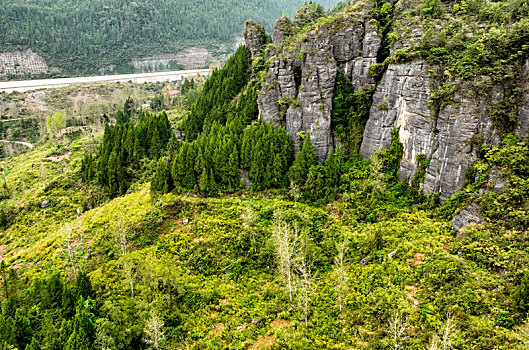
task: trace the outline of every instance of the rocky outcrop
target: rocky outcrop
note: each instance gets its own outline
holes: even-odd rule
[[[529,131],[529,91],[526,90],[525,96],[523,101],[521,105],[518,109],[518,125],[516,131],[519,135],[523,137],[528,135]],[[526,78],[529,76],[529,58],[524,64],[522,76]]]
[[[376,57],[381,41],[376,30],[366,14],[346,14],[337,20],[310,31],[291,47],[282,47],[275,58],[271,59],[264,86],[258,96],[258,102],[261,118],[268,122],[284,126],[291,137],[296,151],[299,150],[299,133],[310,133],[318,162],[326,161],[335,144],[331,128],[331,111],[336,77],[338,69],[343,70],[359,90],[365,87],[374,86],[375,82],[368,72],[369,66],[376,61]],[[276,43],[285,40],[278,33]]]
[[[132,59],[129,63],[134,67],[136,72],[145,72],[166,70],[195,69],[207,68],[211,64],[221,64],[225,63],[227,59],[227,55],[221,55],[214,57],[209,49],[197,47],[189,47],[172,54],[158,54],[156,55]]]
[[[273,44],[277,46],[282,43],[285,39],[293,33],[293,24],[289,18],[287,18],[289,17],[285,15],[283,16],[277,20],[273,35]]]
[[[303,6],[298,9],[294,18],[294,26],[301,28],[311,23],[315,22],[319,18],[324,16],[324,12],[322,7],[311,3],[312,4],[307,4]]]
[[[265,46],[266,42],[266,35],[264,27],[260,24],[254,21],[250,20],[246,21],[246,25],[244,33],[244,38],[246,46],[250,49],[253,57],[261,55],[262,51],[260,50]]]
[[[26,76],[39,75],[48,73],[50,69],[44,59],[39,55],[31,50],[27,50],[25,51],[20,51],[0,53],[0,79],[6,78],[9,76]]]
[[[453,217],[451,224],[451,228],[459,233],[462,228],[467,226],[472,223],[477,224],[481,224],[485,222],[480,212],[479,207],[475,204],[473,204],[461,210],[460,210],[458,214]]]
[[[440,193],[442,200],[461,190],[466,178],[466,173],[478,156],[477,151],[480,144],[498,145],[499,140],[489,115],[488,105],[492,102],[502,102],[505,94],[501,87],[497,87],[489,97],[481,99],[468,93],[468,89],[457,82],[452,82],[456,89],[450,102],[434,108],[431,102],[435,86],[441,83],[432,79],[429,66],[420,60],[389,64],[378,82],[369,73],[369,68],[381,60],[383,40],[379,35],[377,24],[370,16],[370,9],[358,6],[355,11],[341,13],[330,20],[319,21],[304,33],[299,33],[299,28],[317,19],[318,14],[312,12],[313,7],[302,8],[297,14],[293,24],[286,16],[278,20],[274,36],[274,45],[266,50],[265,57],[270,63],[263,86],[258,96],[258,104],[261,118],[276,125],[284,126],[293,141],[295,151],[299,150],[300,133],[310,133],[318,162],[325,161],[333,149],[341,143],[335,139],[331,126],[331,113],[336,77],[339,69],[350,79],[356,91],[373,87],[375,91],[361,146],[361,154],[366,158],[391,146],[391,131],[399,127],[399,140],[403,146],[403,156],[400,164],[399,179],[403,181],[411,181],[419,168],[418,155],[424,155],[429,161],[421,188],[425,194]],[[419,18],[413,17],[404,17],[396,30],[401,38],[391,48],[392,54],[402,53],[407,48],[418,45],[424,36],[424,29]],[[529,93],[518,109],[519,124],[516,130],[521,136],[529,134]],[[253,52],[263,46],[256,31],[248,31],[247,40]],[[396,6],[396,10],[403,14],[411,4],[402,0]],[[288,38],[292,25],[297,36]],[[524,70],[529,74],[529,60]]]
[[[428,194],[440,192],[443,199],[460,190],[465,180],[465,173],[477,156],[473,141],[478,134],[491,143],[495,138],[491,122],[487,115],[487,110],[481,102],[464,97],[460,94],[455,94],[454,103],[435,114],[429,104],[431,89],[431,83],[425,62],[417,61],[403,64],[389,66],[376,90],[371,109],[371,116],[366,125],[361,150],[363,157],[371,157],[373,153],[389,147],[391,140],[391,130],[399,128],[399,139],[405,149],[399,171],[399,180],[410,180],[418,169],[417,156],[422,153],[431,160],[424,179],[423,190]]]

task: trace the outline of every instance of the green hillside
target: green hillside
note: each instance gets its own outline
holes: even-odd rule
[[[5,0],[0,8],[0,53],[20,49],[30,49],[41,54],[50,67],[60,67],[65,74],[88,73],[98,72],[101,68],[115,65],[126,71],[126,64],[133,58],[165,53],[174,53],[186,47],[194,46],[205,47],[219,53],[230,52],[236,37],[240,37],[247,19],[254,19],[266,25],[268,30],[272,30],[276,19],[285,13],[292,16],[297,8],[304,4],[303,0],[289,1],[285,0],[247,1],[234,0],[224,1],[186,0],[140,1],[66,0],[55,1],[45,0]],[[319,2],[327,8],[337,5],[338,0],[328,0]],[[220,44],[226,44],[227,48],[218,50]]]
[[[263,60],[268,45],[252,59],[250,49],[242,45],[221,69],[215,70],[205,83],[186,80],[179,85],[182,94],[173,100],[164,94],[169,87],[150,87],[152,109],[141,109],[133,98],[111,100],[124,106],[103,117],[104,128],[88,117],[86,131],[60,137],[50,131],[34,150],[0,161],[0,350],[187,349],[402,349],[425,350],[527,349],[529,345],[529,142],[507,123],[518,101],[496,107],[498,142],[487,144],[481,139],[472,141],[479,150],[460,192],[442,201],[439,194],[426,195],[422,186],[430,160],[419,153],[414,177],[399,182],[399,171],[405,146],[399,139],[399,126],[392,130],[388,147],[365,159],[358,152],[373,93],[371,89],[356,91],[345,73],[337,73],[332,115],[336,132],[347,141],[335,149],[324,163],[317,163],[310,132],[300,132],[293,141],[284,128],[261,120],[256,100],[273,60]],[[343,7],[328,18],[310,18],[318,9],[312,4],[304,8],[309,23],[293,29],[283,48],[295,51],[296,41],[305,41],[316,30],[327,30],[333,21],[355,18],[366,7],[386,39],[398,34],[385,31],[422,18],[427,29],[441,18],[450,18],[466,4],[460,21],[501,8],[506,18],[492,32],[521,53],[497,52],[507,72],[518,68],[527,47],[521,42],[525,20],[515,16],[521,8],[502,3],[423,1],[415,12],[376,0]],[[446,77],[452,74],[463,80],[462,61],[484,77],[489,66],[475,63],[493,44],[465,34],[458,39],[474,41],[475,49],[455,50],[446,38],[427,49],[423,45],[385,53],[372,75],[382,75],[391,63],[441,55]],[[480,221],[452,229],[452,220],[470,208],[480,213]],[[430,96],[433,109],[452,103],[449,82],[438,87],[444,94]],[[283,97],[275,106],[299,108],[300,100]],[[512,82],[513,75],[489,70],[499,82]],[[51,129],[65,118],[55,114],[46,120]],[[145,99],[146,90],[136,96]]]

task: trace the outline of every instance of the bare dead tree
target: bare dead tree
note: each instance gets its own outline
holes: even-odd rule
[[[402,313],[396,310],[390,318],[388,322],[389,344],[391,349],[396,350],[404,348],[404,341],[406,337],[405,331],[406,333],[407,324],[406,320]]]
[[[335,245],[338,252],[334,260],[334,265],[336,277],[336,285],[337,299],[339,306],[340,313],[342,311],[342,307],[345,287],[348,280],[348,276],[345,264],[346,260],[345,256],[347,249],[349,241],[345,240]]]
[[[294,268],[295,258],[298,248],[300,239],[297,224],[292,231],[290,227],[285,221],[281,212],[279,212],[274,219],[273,228],[273,240],[278,261],[279,272],[284,281],[289,293],[289,299],[291,303],[293,301],[294,283],[295,274],[294,273]]]
[[[132,298],[134,298],[134,280],[131,261],[130,262],[129,245],[129,238],[127,233],[128,231],[122,217],[118,217],[118,224],[116,232],[116,238],[121,256],[122,263],[124,272],[129,283]]]
[[[290,183],[289,195],[293,198],[295,205],[296,207],[297,205],[297,203],[301,197],[301,191],[299,187],[292,181]]]
[[[158,350],[161,349],[165,340],[165,335],[163,331],[164,322],[157,314],[155,310],[150,311],[150,318],[147,320],[144,331],[146,336],[144,339],[146,343],[150,345],[150,348]]]
[[[433,335],[429,349],[430,350],[447,350],[451,349],[454,343],[456,335],[456,325],[454,316],[450,313],[447,313],[445,320],[442,325],[439,331],[438,335]]]
[[[307,260],[306,255],[296,259],[296,267],[300,277],[299,282],[299,286],[298,290],[299,300],[302,310],[303,310],[305,326],[308,327],[308,316],[310,308],[310,303],[312,296],[315,291],[314,286],[315,274],[313,270],[313,264]]]
[[[87,254],[85,248],[84,236],[84,232],[81,230],[79,234],[79,240],[80,244],[79,247],[81,251],[82,269],[85,274],[86,272],[86,266]]]
[[[256,223],[258,218],[256,212],[252,208],[248,208],[245,213],[244,216],[244,224],[243,224],[248,233],[249,233],[252,245],[255,254],[257,251],[257,234],[255,226]]]
[[[46,168],[44,164],[41,164],[40,167],[40,172],[42,181],[45,187],[46,186],[48,185],[47,180],[47,173]]]
[[[77,270],[75,264],[75,248],[72,235],[72,229],[70,225],[66,224],[63,229],[65,233],[65,239],[63,243],[64,246],[73,270],[74,274],[77,274]]]

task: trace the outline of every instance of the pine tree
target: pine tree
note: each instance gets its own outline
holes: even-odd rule
[[[81,297],[87,299],[87,298],[94,299],[95,296],[94,293],[90,279],[86,273],[82,272],[80,272],[77,277],[76,282],[76,287],[77,297],[79,298]]]
[[[10,317],[6,315],[0,315],[0,347],[5,344],[14,345],[16,345],[16,342],[14,330],[14,322],[11,317]]]
[[[231,154],[229,156],[227,166],[228,189],[230,191],[237,190],[240,186],[240,182],[238,177],[239,173],[239,160],[237,148],[234,143]]]
[[[311,141],[310,140],[310,133],[307,135],[302,148],[296,157],[289,171],[289,179],[297,186],[301,188],[305,183],[307,179],[310,167],[314,165],[316,159]]]
[[[155,195],[161,194],[168,193],[173,190],[173,184],[170,170],[168,165],[164,160],[160,160],[157,166],[156,171],[151,182],[151,192]]]
[[[116,150],[114,150],[111,154],[108,161],[108,166],[106,170],[108,182],[106,183],[108,191],[109,191],[110,195],[115,195],[119,193],[120,187],[120,181],[119,176],[121,171],[120,169],[121,167]]]
[[[15,338],[18,345],[19,349],[25,349],[27,345],[31,342],[33,335],[33,330],[30,323],[29,319],[24,315],[20,309],[16,311],[14,322],[14,327]]]
[[[76,328],[70,336],[67,341],[64,349],[67,350],[92,350],[91,343],[88,337],[85,332],[83,328]]]
[[[51,277],[49,282],[48,285],[48,292],[50,299],[50,307],[54,309],[60,309],[62,301],[63,287],[60,275],[56,273]]]
[[[208,193],[208,175],[207,171],[205,167],[203,167],[202,170],[200,178],[199,177],[198,187],[201,193],[205,193],[204,194]]]
[[[128,116],[122,110],[117,110],[115,117],[117,126],[119,124],[123,124],[128,122],[129,120]]]
[[[123,123],[126,123],[130,121],[130,118],[132,118],[134,114],[135,110],[135,104],[133,99],[129,96],[125,102],[124,105],[123,109],[124,119]]]

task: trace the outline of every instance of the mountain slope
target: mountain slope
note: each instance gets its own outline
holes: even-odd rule
[[[108,125],[103,134],[56,139],[21,156],[5,159],[0,218],[1,289],[0,346],[22,349],[222,349],[525,349],[529,343],[529,144],[523,131],[523,101],[512,97],[525,94],[523,77],[513,79],[525,61],[524,26],[522,1],[515,7],[509,2],[372,1],[356,2],[325,18],[313,3],[302,7],[293,21],[283,16],[270,43],[261,25],[249,20],[245,36],[249,47],[240,47],[225,66],[213,73],[200,92],[193,89],[175,101],[185,119],[136,109],[130,99],[115,114],[116,125]],[[476,29],[475,33],[456,37],[467,45],[455,45],[443,32]],[[439,174],[450,187],[431,190],[430,173]],[[437,169],[435,153],[445,142],[455,146],[444,148],[446,164]],[[468,169],[464,183],[449,180],[464,168]],[[420,34],[422,26],[432,28],[426,41]],[[476,101],[487,104],[479,114],[474,109]],[[465,127],[477,120],[484,122],[479,128]],[[492,26],[474,25],[476,17]],[[60,150],[69,156],[49,158]],[[467,144],[468,133],[475,135]]]
[[[31,49],[42,56],[47,66],[58,68],[66,74],[99,72],[101,69],[119,71],[131,70],[132,59],[161,54],[174,54],[188,47],[204,47],[217,54],[231,52],[236,39],[242,31],[245,19],[252,18],[261,21],[270,28],[275,20],[284,12],[292,14],[304,1],[267,0],[263,2],[253,1],[177,1],[173,0],[157,1],[81,1],[63,0],[59,1],[37,0],[27,1],[7,0],[0,9],[0,52]],[[327,7],[334,6],[337,1],[329,0],[322,3]],[[172,68],[178,68],[174,61]]]

